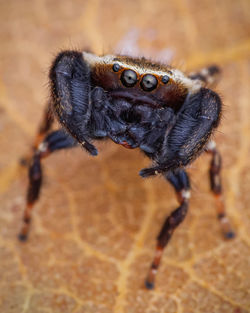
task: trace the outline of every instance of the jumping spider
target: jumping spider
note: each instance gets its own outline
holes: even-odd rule
[[[97,150],[91,141],[109,138],[114,142],[130,149],[140,148],[153,162],[153,166],[140,171],[141,177],[146,177],[161,174],[175,189],[180,204],[165,221],[157,239],[156,253],[146,279],[146,287],[150,289],[154,287],[155,276],[158,269],[163,251],[177,226],[183,221],[187,213],[190,195],[190,180],[184,168],[204,151],[210,153],[212,157],[210,169],[210,179],[211,189],[217,200],[217,208],[218,218],[221,222],[223,232],[226,238],[232,238],[234,235],[224,209],[220,176],[221,164],[221,158],[214,141],[209,141],[211,134],[218,125],[220,120],[222,103],[219,96],[213,91],[205,87],[214,82],[219,70],[217,66],[211,66],[200,71],[186,76],[180,71],[169,66],[151,62],[143,58],[107,55],[100,57],[87,52],[63,51],[55,59],[50,69],[51,99],[35,143],[35,150],[29,170],[29,184],[27,196],[27,206],[24,213],[23,226],[19,236],[20,240],[26,240],[31,219],[31,210],[39,195],[42,178],[41,160],[57,150],[74,147],[80,145],[93,156],[97,156]],[[54,117],[49,113],[51,108],[63,128],[50,132]]]

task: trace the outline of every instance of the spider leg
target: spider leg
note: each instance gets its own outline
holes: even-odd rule
[[[30,226],[32,209],[35,203],[38,199],[42,182],[42,173],[41,160],[57,150],[68,148],[71,148],[77,145],[77,142],[72,138],[68,136],[65,132],[61,130],[57,130],[49,134],[40,144],[34,153],[29,169],[29,184],[27,194],[26,203],[26,207],[24,213],[23,220],[23,224],[19,235],[19,239],[24,242],[27,238]]]
[[[54,119],[53,113],[51,109],[51,103],[49,102],[46,107],[42,121],[39,127],[39,128],[35,141],[34,145],[34,149],[37,149],[39,145],[43,140],[44,138],[48,133],[51,129]]]
[[[38,148],[39,145],[43,140],[46,135],[50,130],[54,121],[54,117],[51,108],[51,103],[49,102],[46,107],[42,121],[40,125],[36,136],[34,142],[32,146],[32,152],[28,153],[20,159],[20,164],[24,166],[28,166],[30,160],[34,151]]]
[[[54,111],[63,127],[74,137],[87,152],[94,156],[98,154],[98,152],[94,145],[89,142],[90,138],[88,125],[91,115],[91,108],[90,93],[91,89],[90,76],[90,70],[88,65],[84,59],[82,53],[75,51],[63,51],[56,57],[50,70],[51,92],[52,103]]]
[[[221,72],[220,68],[216,65],[212,65],[202,69],[199,71],[190,73],[188,77],[194,80],[199,80],[203,86],[214,86],[218,81],[220,77]]]
[[[173,232],[184,219],[187,213],[188,209],[190,194],[190,185],[189,178],[186,172],[182,169],[174,172],[170,172],[165,175],[165,177],[175,189],[178,201],[180,206],[173,211],[166,219],[159,234],[157,239],[157,243],[155,255],[147,276],[145,283],[146,288],[153,289],[156,275],[161,259],[164,249],[167,245],[172,236]]]
[[[177,117],[176,122],[164,139],[160,152],[155,155],[154,159],[156,166],[140,170],[141,177],[146,177],[173,170],[187,165],[197,158],[202,152],[212,132],[218,125],[220,119],[221,107],[221,101],[218,95],[211,90],[202,87],[200,90],[193,94],[189,94],[182,108]]]
[[[212,155],[212,159],[211,160],[209,173],[211,190],[215,196],[217,212],[217,216],[221,224],[222,231],[225,238],[230,239],[234,237],[235,235],[234,231],[233,231],[229,220],[226,213],[224,201],[222,192],[221,177],[220,172],[221,174],[222,160],[221,156],[220,154],[216,147],[216,143],[214,141],[211,141],[207,144],[206,148],[206,152]]]

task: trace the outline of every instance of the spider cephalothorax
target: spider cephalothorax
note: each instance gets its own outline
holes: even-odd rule
[[[32,206],[38,198],[42,181],[41,159],[53,152],[60,149],[73,147],[79,144],[92,155],[97,155],[97,150],[93,144],[94,140],[108,139],[129,149],[140,148],[153,162],[153,167],[141,170],[140,175],[145,177],[161,173],[175,188],[180,205],[166,220],[158,237],[157,251],[146,281],[146,286],[152,289],[156,272],[159,265],[163,249],[167,244],[174,230],[183,220],[187,212],[190,193],[190,182],[184,167],[196,158],[204,149],[213,155],[210,171],[210,178],[211,188],[215,195],[218,202],[218,217],[222,222],[224,235],[229,239],[234,236],[227,218],[221,198],[221,186],[220,179],[221,159],[214,142],[207,143],[213,131],[218,125],[221,113],[221,101],[218,95],[210,89],[206,88],[207,84],[213,82],[219,71],[216,66],[212,66],[187,76],[180,71],[169,66],[151,62],[143,58],[135,58],[124,56],[116,56],[108,55],[100,57],[90,53],[73,51],[64,51],[59,54],[54,61],[50,71],[51,93],[51,100],[49,104],[64,129],[49,133],[53,119],[47,111],[36,142],[36,148],[30,168],[29,175],[30,181],[27,198],[27,207],[25,211],[24,224],[19,238],[25,240],[28,233]]]

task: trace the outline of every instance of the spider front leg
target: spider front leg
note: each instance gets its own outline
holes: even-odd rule
[[[165,221],[159,234],[157,240],[157,245],[156,249],[155,256],[152,263],[147,277],[145,283],[146,288],[153,289],[156,275],[161,259],[164,249],[167,245],[172,236],[173,232],[184,219],[187,213],[188,209],[190,194],[190,185],[189,178],[187,174],[184,170],[178,170],[175,172],[171,172],[165,175],[165,178],[172,184],[175,189],[178,201],[181,205],[170,214]]]
[[[42,173],[41,160],[57,150],[71,148],[77,145],[77,143],[74,139],[70,137],[62,130],[58,130],[53,132],[49,134],[39,146],[35,152],[33,156],[32,161],[29,168],[29,184],[27,194],[26,207],[24,212],[23,221],[23,225],[20,232],[19,237],[20,241],[25,241],[27,238],[30,226],[31,218],[31,212],[33,207],[39,196],[42,183]]]
[[[157,165],[153,167],[141,170],[139,174],[143,177],[146,177],[173,170],[187,165],[197,158],[203,150],[213,130],[217,127],[219,122],[222,104],[218,95],[210,89],[201,88],[195,93],[188,95],[179,113],[177,114],[176,123],[165,137],[160,152],[155,155],[153,159]]]
[[[209,173],[211,190],[215,196],[217,212],[217,216],[221,224],[222,231],[225,238],[230,239],[235,237],[235,234],[232,228],[229,220],[226,213],[224,201],[222,192],[221,175],[222,159],[220,154],[216,147],[216,143],[214,141],[210,141],[207,145],[205,151],[213,156],[211,161]]]
[[[90,67],[85,61],[82,53],[75,51],[63,51],[55,59],[50,71],[51,89],[53,108],[60,122],[67,130],[80,144],[87,152],[94,156],[98,154],[97,149],[89,142],[91,136],[89,128],[89,124],[91,116],[92,103],[91,98],[91,86]]]

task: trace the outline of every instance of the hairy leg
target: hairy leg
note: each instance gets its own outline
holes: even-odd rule
[[[185,101],[181,110],[178,114],[175,125],[173,127],[166,135],[164,141],[160,150],[154,158],[156,166],[149,168],[143,169],[139,172],[142,177],[146,177],[173,170],[187,165],[197,158],[203,150],[212,132],[218,125],[220,117],[221,107],[221,101],[218,95],[211,90],[202,87],[199,91],[194,94],[190,94]]]
[[[209,173],[211,190],[213,192],[216,202],[217,216],[221,224],[222,231],[225,238],[230,239],[234,237],[235,235],[234,231],[233,231],[230,223],[226,213],[224,201],[223,197],[221,179],[221,175],[222,159],[220,154],[216,147],[216,143],[214,141],[211,141],[207,144],[206,148],[206,152],[212,155],[212,159],[211,160]]]
[[[34,149],[37,149],[39,145],[43,140],[44,138],[48,133],[51,129],[54,119],[53,113],[51,109],[51,103],[49,102],[46,107],[44,114],[44,116],[39,128],[38,133],[36,137],[34,145]]]
[[[89,101],[91,88],[90,70],[83,57],[82,53],[75,51],[62,51],[55,59],[50,70],[51,92],[51,98],[54,111],[63,127],[72,135],[87,152],[94,156],[98,154],[97,149],[90,143],[90,139],[88,125],[91,115],[91,101]]]
[[[36,150],[41,142],[42,142],[44,138],[48,133],[51,129],[52,125],[54,121],[54,117],[52,112],[51,109],[51,103],[49,102],[46,107],[42,121],[40,125],[36,136],[34,142],[32,146],[32,151],[28,153],[20,159],[20,164],[27,167],[32,157],[32,155]]]
[[[25,241],[27,238],[30,226],[31,218],[31,212],[34,205],[37,200],[38,200],[42,183],[42,173],[41,160],[49,155],[55,151],[62,149],[70,148],[76,146],[77,142],[62,131],[62,130],[58,130],[51,133],[42,141],[36,150],[32,158],[32,161],[29,168],[29,184],[27,194],[26,203],[26,207],[24,213],[23,220],[23,224],[19,236],[19,240]]]
[[[190,73],[188,77],[194,80],[198,80],[205,86],[214,86],[218,81],[220,77],[221,72],[220,68],[216,65],[210,65],[212,66],[205,67],[198,71]]]
[[[172,236],[173,232],[184,219],[187,213],[190,195],[190,184],[189,179],[187,173],[183,170],[179,170],[175,172],[171,172],[166,175],[166,179],[170,182],[175,189],[178,201],[180,206],[173,211],[166,219],[158,236],[156,249],[155,256],[152,263],[147,277],[145,283],[146,288],[153,289],[156,275],[161,259],[164,249],[167,245]]]

